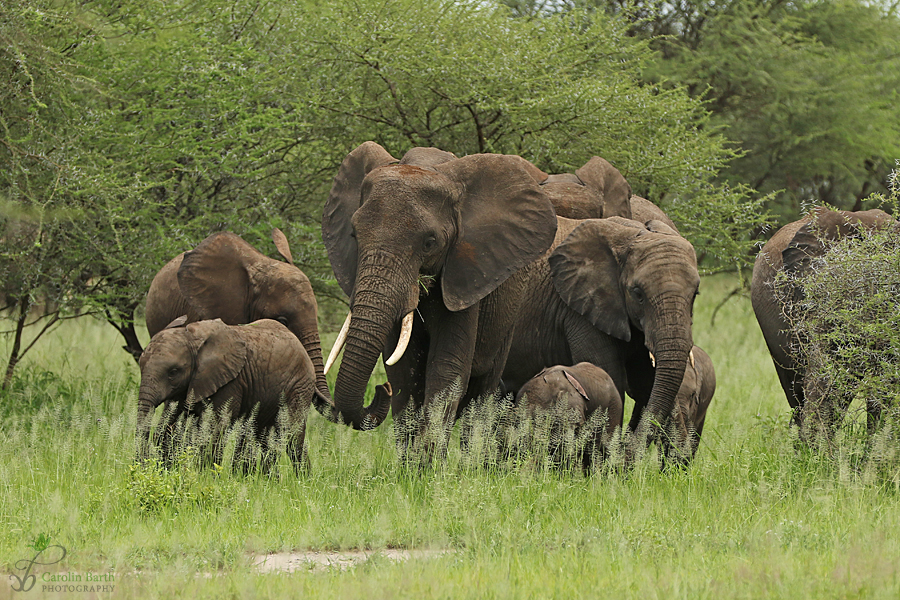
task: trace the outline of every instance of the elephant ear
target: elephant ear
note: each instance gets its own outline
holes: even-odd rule
[[[436,170],[446,175],[460,191],[457,238],[449,249],[441,277],[444,303],[450,311],[458,311],[471,306],[492,292],[519,269],[540,257],[551,246],[555,236],[557,221],[552,205],[523,164],[521,157],[479,153],[436,166]]]
[[[563,370],[565,377],[573,387],[586,401],[591,401],[587,393],[583,387],[577,379],[567,371]]]
[[[599,218],[603,216],[603,199],[599,191],[586,185],[573,173],[549,175],[541,184],[542,190],[548,195],[558,216],[573,219]]]
[[[294,265],[291,252],[288,241],[284,233],[278,228],[274,228],[272,232],[272,239],[279,253],[289,264]]]
[[[624,219],[612,218],[586,220],[574,229],[549,257],[551,275],[555,289],[565,303],[574,310],[588,319],[595,327],[616,338],[630,342],[631,331],[624,293],[620,284],[620,263],[618,257],[623,255],[630,241],[645,231],[636,223]]]
[[[223,386],[236,378],[247,362],[247,346],[235,327],[224,324],[221,319],[195,322],[186,327],[196,353],[196,364],[188,395],[197,401],[211,397]]]
[[[335,178],[323,211],[322,230],[323,241],[336,278],[342,290],[350,297],[354,288],[357,266],[357,244],[353,234],[351,218],[361,204],[361,190],[363,181],[368,173],[378,167],[398,162],[379,144],[370,141],[364,143],[348,154],[342,163]]]
[[[188,317],[187,315],[182,315],[171,321],[164,329],[172,329],[182,327],[187,323]]]
[[[457,158],[455,154],[432,147],[417,147],[409,150],[400,160],[398,164],[405,164],[423,167],[432,167],[453,160]]]
[[[247,323],[250,319],[248,298],[250,282],[247,266],[265,257],[237,235],[229,232],[220,232],[209,236],[193,250],[185,253],[177,275],[180,290],[202,319],[220,318],[227,324]]]
[[[603,212],[602,217],[620,216],[626,218],[633,218],[630,204],[631,192],[630,185],[618,169],[601,157],[594,156],[583,166],[575,171],[575,175],[588,187],[599,193],[602,199]]]

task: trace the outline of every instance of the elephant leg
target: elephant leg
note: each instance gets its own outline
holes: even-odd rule
[[[241,399],[243,395],[242,391],[232,382],[220,388],[210,399],[210,403],[201,422],[203,423],[203,435],[209,438],[202,459],[205,465],[223,465],[224,451],[229,432],[236,424],[240,424],[241,430],[237,432],[238,446],[253,427],[253,423],[241,421]],[[237,465],[238,451],[236,447],[233,463],[233,468]]]
[[[468,388],[477,336],[478,318],[477,305],[458,312],[444,311],[436,330],[431,331],[426,373],[423,413],[416,436],[422,436],[423,442],[417,443],[423,452],[421,459],[429,464],[434,458],[442,458],[445,453],[452,425],[460,403]]]
[[[626,362],[627,376],[627,391],[634,401],[634,405],[628,427],[629,432],[636,431],[650,398],[655,378],[655,369],[652,363],[649,353],[643,343],[642,337],[639,344],[635,344]]]
[[[292,463],[296,475],[305,475],[310,473],[308,454],[305,443],[305,429],[311,403],[302,401],[304,397],[311,398],[315,389],[310,385],[298,392],[284,404],[281,410],[287,411],[283,418],[276,417],[276,430],[278,438],[285,440],[287,454]]]
[[[165,405],[163,414],[157,427],[154,437],[154,444],[159,448],[161,459],[164,465],[169,466],[173,465],[176,442],[176,435],[178,427],[178,421],[183,412],[177,402],[170,402]]]
[[[801,424],[803,407],[805,403],[805,394],[803,382],[804,378],[804,374],[797,370],[782,366],[777,360],[773,359],[776,371],[778,375],[779,381],[783,389],[789,404],[793,412],[792,423],[798,426]]]
[[[414,316],[414,327],[408,347],[402,358],[395,365],[385,365],[385,370],[392,388],[391,407],[394,421],[395,443],[401,457],[415,437],[418,427],[418,414],[425,396],[425,375],[427,368],[429,341],[425,326],[417,311]],[[399,327],[387,338],[386,350],[389,355],[396,346],[399,336]]]
[[[828,389],[824,382],[807,372],[804,382],[805,403],[798,412],[801,414],[800,430],[801,438],[808,444],[815,445],[821,441],[826,446],[830,445],[837,430],[844,418],[847,409],[852,401],[852,394],[840,394]]]
[[[569,345],[570,355],[567,362],[573,365],[583,362],[591,363],[605,370],[612,380],[622,399],[629,381],[627,375],[627,366],[621,342],[600,331],[582,316],[576,314],[567,319],[564,325],[565,329],[565,335]],[[564,364],[563,360],[556,364]]]

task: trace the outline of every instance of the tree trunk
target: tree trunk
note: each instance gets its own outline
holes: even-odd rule
[[[31,304],[29,295],[25,294],[19,300],[17,304],[18,314],[16,321],[16,327],[14,335],[14,340],[9,359],[2,387],[3,390],[8,389],[13,377],[14,371],[21,357],[20,353],[23,333],[26,323]]]

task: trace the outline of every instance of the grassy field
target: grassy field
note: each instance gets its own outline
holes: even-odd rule
[[[313,471],[298,480],[282,460],[280,477],[246,476],[187,466],[169,471],[137,470],[132,463],[138,372],[110,326],[85,319],[68,324],[29,355],[0,408],[0,562],[6,574],[25,577],[17,563],[48,543],[66,548],[66,560],[50,567],[35,566],[36,584],[30,592],[14,593],[10,584],[0,582],[0,597],[91,597],[90,592],[46,591],[48,573],[113,577],[114,597],[269,598],[528,598],[611,597],[636,598],[900,598],[900,477],[896,463],[861,461],[858,447],[846,442],[830,457],[796,448],[787,407],[746,297],[731,297],[711,324],[712,309],[736,286],[733,277],[704,278],[695,313],[695,342],[711,354],[719,381],[697,457],[690,469],[661,472],[644,463],[628,474],[591,476],[530,468],[476,469],[454,448],[445,465],[430,473],[412,474],[397,467],[389,425],[365,434],[329,424],[312,413],[308,438]],[[313,567],[263,574],[252,563],[268,552],[347,551],[368,549],[368,558],[348,568]],[[426,551],[400,561],[389,558],[388,548]],[[42,554],[49,563],[53,547]]]

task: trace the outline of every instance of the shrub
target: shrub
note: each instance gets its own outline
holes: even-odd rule
[[[878,231],[863,232],[858,236],[848,237],[826,244],[822,255],[813,258],[807,271],[792,277],[785,288],[793,291],[792,297],[785,298],[785,311],[800,341],[794,352],[806,371],[804,386],[807,400],[803,422],[816,429],[840,424],[845,412],[853,400],[865,401],[870,413],[881,414],[881,422],[889,421],[896,427],[900,413],[900,238],[898,225]],[[900,193],[894,172],[892,197],[884,202],[896,207]],[[876,423],[870,418],[868,428],[871,432]]]

